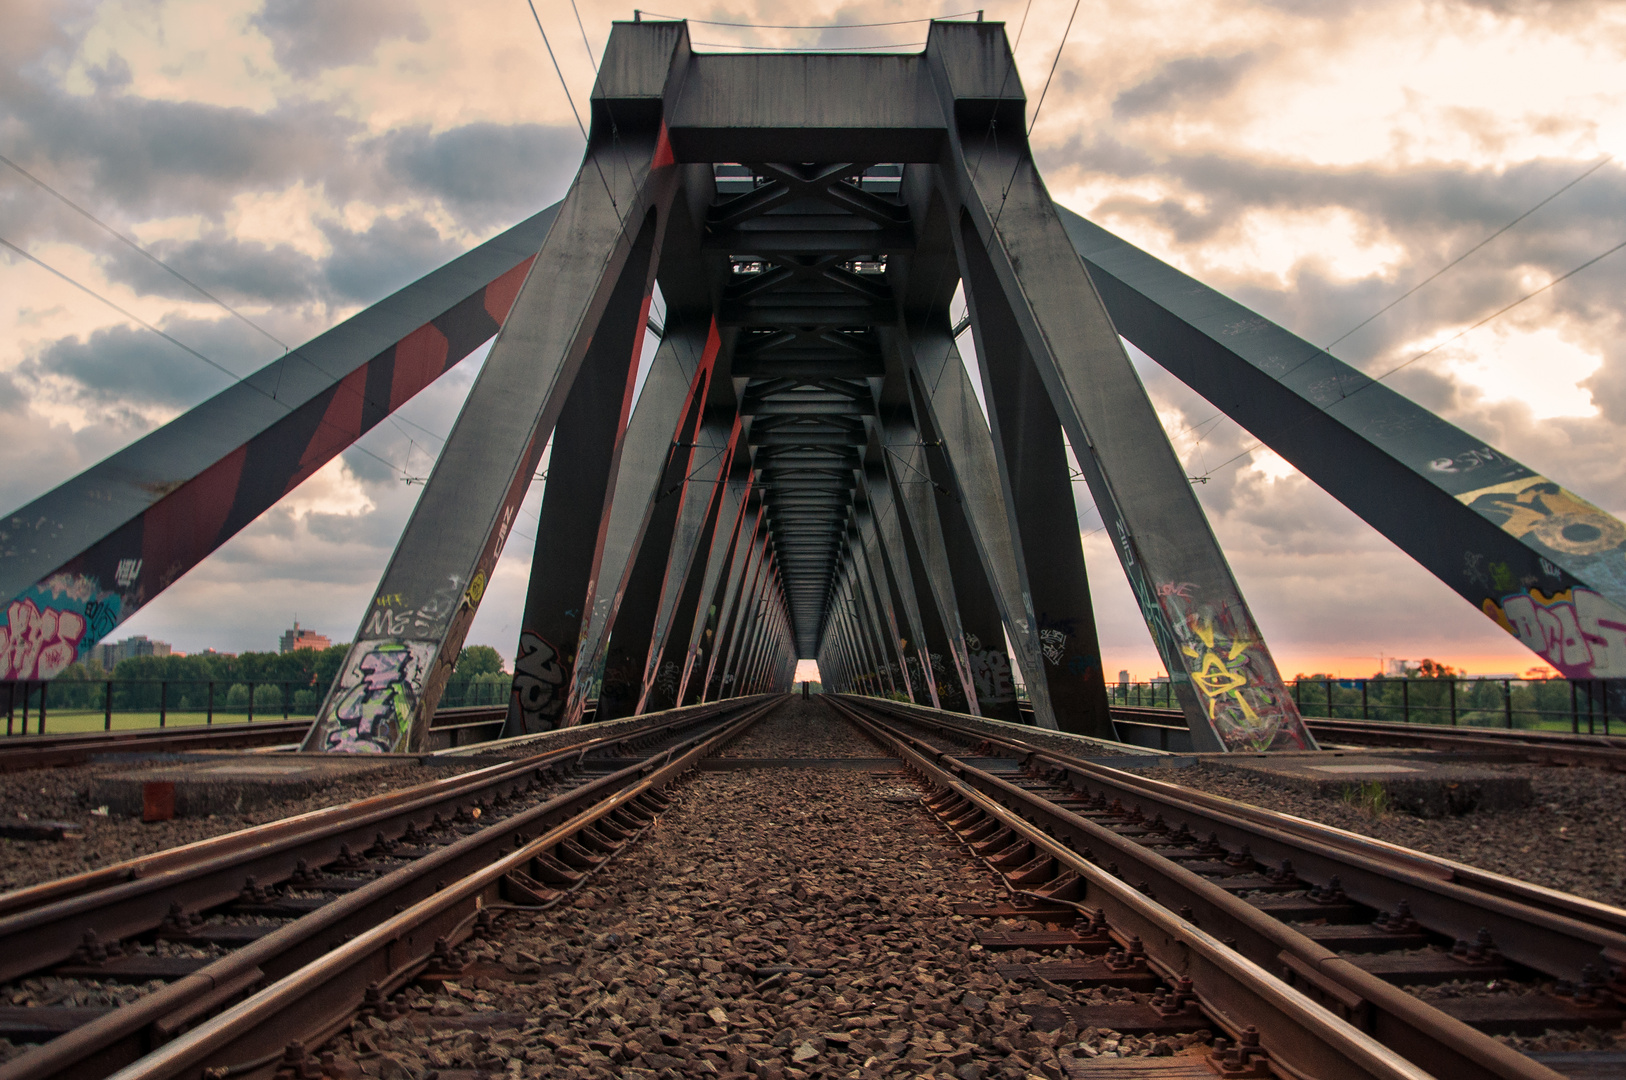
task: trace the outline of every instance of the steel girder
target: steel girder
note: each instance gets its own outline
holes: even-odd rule
[[[13,602],[4,653],[12,669],[42,674],[105,631],[507,320],[376,594],[308,745],[349,750],[416,749],[545,444],[554,441],[516,670],[512,732],[648,708],[789,687],[796,657],[816,657],[831,688],[901,696],[1016,720],[1012,679],[1019,674],[1041,725],[1110,735],[1066,462],[1069,447],[1109,528],[1201,747],[1308,745],[1265,646],[1115,333],[1120,329],[1570,675],[1620,675],[1626,654],[1626,526],[1186,277],[1050,203],[1019,131],[1025,101],[998,24],[936,23],[920,56],[692,56],[683,23],[617,24],[596,86],[589,153],[565,201],[407,289],[13,516],[0,557]],[[644,396],[633,410],[634,365],[657,278],[669,312]],[[949,322],[949,300],[963,283],[989,412],[985,421]],[[1393,490],[1433,508],[1431,531]]]
[[[1573,680],[1626,679],[1626,524],[1333,356],[1099,227],[1063,209],[1059,216],[1120,332],[1383,534],[1512,635]]]
[[[313,339],[0,520],[0,601],[9,601],[7,623],[0,627],[0,679],[49,679],[75,660],[85,660],[97,642],[374,426],[498,331],[559,208],[550,207]]]
[[[613,133],[597,131],[586,164],[571,186],[426,485],[340,671],[304,744],[308,750],[421,750],[435,708],[513,520],[590,350],[606,384],[624,386],[620,416],[627,416],[637,355],[680,176],[657,118],[637,119],[651,72],[661,87],[684,71],[688,38],[679,26],[620,37],[611,42],[593,100],[595,110],[622,113]]]

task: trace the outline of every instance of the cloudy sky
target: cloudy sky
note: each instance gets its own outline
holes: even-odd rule
[[[1626,3],[1080,0],[1033,137],[1054,197],[1373,374],[1385,372],[1626,239]],[[0,153],[235,306],[246,322],[201,298],[0,162],[0,237],[241,376],[560,196],[578,163],[582,141],[525,0],[71,0],[0,0]],[[1274,455],[1146,358],[1136,361],[1191,474],[1211,477],[1197,489],[1284,672],[1372,673],[1382,656],[1432,657],[1481,673],[1524,671],[1538,659]],[[348,639],[414,500],[484,353],[458,367],[302,487],[124,626],[189,650],[270,648],[290,620]],[[1602,261],[1389,378],[1396,389],[1617,514],[1626,514],[1626,250]],[[227,385],[225,375],[0,245],[0,511],[17,507]],[[1160,669],[1087,496],[1080,508],[1107,668],[1144,678]],[[871,23],[960,13],[956,4],[742,0],[660,12],[721,23]],[[586,0],[536,4],[578,103],[591,87],[593,54],[629,8]],[[1061,46],[1072,0],[990,2],[986,17],[1008,21],[1032,109]],[[691,27],[696,42],[781,48],[923,42],[923,23],[842,30]],[[530,555],[525,541],[510,544],[469,638],[512,656]],[[1585,173],[1584,178],[1370,323],[1364,320]],[[524,507],[533,523],[540,486]]]

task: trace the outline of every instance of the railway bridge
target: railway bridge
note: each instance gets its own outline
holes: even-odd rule
[[[420,750],[457,653],[545,454],[548,466],[505,733],[512,736],[785,688],[799,658],[815,658],[829,688],[1016,721],[1020,683],[1039,728],[1112,735],[1072,489],[1083,481],[1107,526],[1197,751],[1314,746],[1121,342],[1126,338],[1190,385],[1559,670],[1599,695],[1626,672],[1626,524],[1330,355],[1049,199],[1024,135],[1027,98],[1000,23],[934,21],[924,52],[906,55],[696,54],[684,22],[636,21],[615,26],[591,98],[588,150],[565,198],[335,327],[4,519],[0,559],[8,678],[48,680],[458,360],[496,339],[366,611],[305,745],[314,751]],[[660,340],[639,392],[639,356],[649,332]],[[666,302],[663,324],[649,317],[656,286]]]
[[[330,330],[11,515],[0,526],[0,678],[26,687],[49,680],[451,366],[495,339],[313,722],[44,736],[3,747],[0,930],[0,1080],[488,1080],[492,1077],[826,1077],[1576,1080],[1626,1074],[1626,934],[1618,796],[1626,749],[1607,729],[1626,671],[1626,524],[1305,341],[1050,200],[1026,142],[1028,102],[1002,25],[933,21],[923,52],[893,55],[695,53],[683,21],[617,23],[598,69],[586,154],[565,198]],[[1129,358],[1125,338],[1189,384],[1603,705],[1604,735],[1543,732],[1431,730],[1301,717]],[[438,707],[464,639],[543,462],[547,469],[509,703],[478,719]],[[1093,497],[1172,683],[1164,710],[1109,707],[1074,507],[1076,482]],[[815,704],[787,695],[798,660],[816,659],[827,692]],[[1113,722],[1146,724],[1181,754],[1125,744]],[[91,814],[89,825],[35,812],[64,804]],[[249,791],[279,811],[249,818]]]

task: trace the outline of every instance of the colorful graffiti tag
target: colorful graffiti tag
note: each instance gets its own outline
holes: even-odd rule
[[[1626,524],[1547,478],[1532,476],[1460,494],[1458,499],[1514,537],[1547,554],[1571,572],[1607,594],[1626,593]],[[1505,593],[1518,591],[1516,582],[1503,582],[1499,584]]]
[[[5,623],[0,626],[0,679],[51,679],[90,650],[93,645],[117,625],[122,604],[119,594],[101,591],[96,579],[82,574],[57,573],[11,601],[7,607]]]
[[[1228,610],[1215,611],[1212,605],[1201,602],[1190,583],[1159,584],[1157,592],[1180,651],[1192,686],[1197,692],[1216,735],[1229,750],[1307,749],[1312,743],[1289,693],[1249,619],[1238,619]]]
[[[358,659],[341,673],[334,700],[331,726],[323,739],[323,749],[336,752],[383,753],[395,751],[406,736],[437,646],[432,642],[386,639],[362,641],[352,653]]]
[[[525,734],[556,729],[565,704],[565,697],[561,691],[566,679],[566,672],[554,647],[534,631],[526,631],[521,634],[515,664],[514,692]]]
[[[1545,657],[1568,678],[1626,678],[1626,613],[1589,588],[1577,587],[1548,595],[1536,589],[1503,597],[1501,605],[1489,598],[1483,602],[1483,612],[1529,648]]]

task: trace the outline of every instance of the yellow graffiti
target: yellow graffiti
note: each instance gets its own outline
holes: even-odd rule
[[[1576,555],[1592,555],[1616,550],[1626,539],[1626,524],[1582,498],[1544,477],[1532,476],[1460,494],[1458,500],[1476,509],[1507,515],[1500,527],[1506,532],[1521,539],[1532,535],[1550,549]]]
[[[1221,697],[1229,697],[1251,721],[1259,720],[1241,692],[1250,683],[1245,671],[1248,642],[1240,638],[1229,641],[1224,658],[1215,647],[1217,636],[1212,618],[1199,614],[1191,614],[1186,623],[1203,645],[1202,650],[1182,644],[1182,651],[1198,663],[1191,676],[1192,682],[1208,699],[1205,703],[1210,720],[1217,719]]]
[[[472,607],[480,604],[487,582],[485,571],[478,571],[465,592],[465,602]]]
[[[1573,603],[1573,589],[1567,589],[1551,594],[1544,594],[1538,589],[1533,588],[1528,591],[1528,596],[1544,609],[1560,603]],[[1506,615],[1502,606],[1496,603],[1493,599],[1487,598],[1482,603],[1482,611],[1500,626],[1506,632],[1516,637],[1518,632]]]

